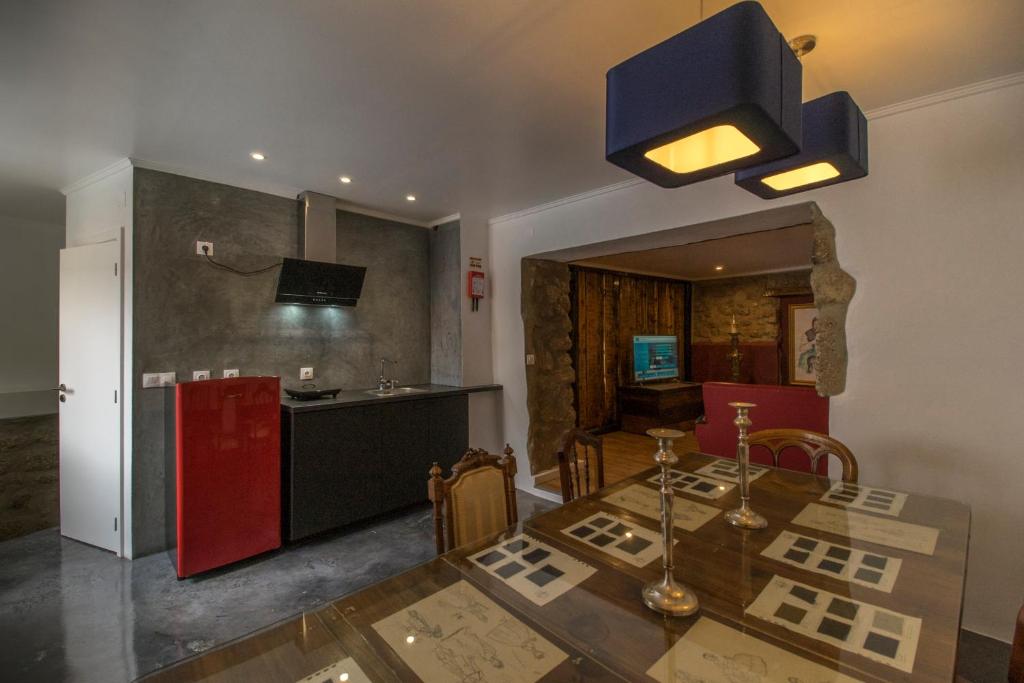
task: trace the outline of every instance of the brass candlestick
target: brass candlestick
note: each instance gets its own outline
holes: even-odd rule
[[[642,590],[643,600],[648,607],[658,612],[673,616],[688,616],[699,610],[699,601],[691,589],[675,581],[673,575],[673,535],[674,527],[673,504],[673,492],[670,482],[670,468],[679,461],[672,449],[673,439],[683,437],[684,433],[676,430],[659,428],[647,430],[647,434],[658,440],[658,450],[654,456],[654,460],[661,468],[661,518],[663,541],[663,561],[664,575],[662,580],[645,584]]]
[[[767,520],[749,507],[749,453],[748,430],[752,423],[748,416],[749,409],[757,406],[754,403],[732,402],[728,405],[737,409],[737,416],[734,421],[739,431],[737,451],[737,456],[739,471],[741,507],[730,511],[725,514],[725,519],[735,526],[748,529],[764,529],[767,525]]]

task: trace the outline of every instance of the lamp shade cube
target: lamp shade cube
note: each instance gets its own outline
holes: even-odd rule
[[[735,176],[735,184],[765,199],[772,199],[863,177],[868,174],[868,146],[866,118],[848,93],[840,91],[809,101],[803,105],[803,140],[801,152],[791,157],[738,171]]]
[[[758,2],[741,2],[609,69],[606,79],[606,160],[663,187],[679,187],[798,153],[801,136],[801,64]]]

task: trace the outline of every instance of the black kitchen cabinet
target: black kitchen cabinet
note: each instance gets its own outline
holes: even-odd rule
[[[340,406],[334,409],[309,412],[282,411],[282,452],[285,513],[284,532],[286,540],[295,540],[428,499],[427,486],[430,468],[436,460],[448,476],[451,466],[468,448],[468,399],[465,394],[358,406]]]

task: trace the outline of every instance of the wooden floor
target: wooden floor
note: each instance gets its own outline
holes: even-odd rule
[[[656,441],[648,436],[618,431],[602,435],[604,458],[605,484],[611,485],[654,466],[653,455],[656,450]],[[684,437],[675,441],[673,450],[678,454],[699,450],[693,431],[687,430]],[[539,488],[555,492],[561,492],[558,478],[539,484]]]

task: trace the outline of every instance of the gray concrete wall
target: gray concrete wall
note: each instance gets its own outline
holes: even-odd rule
[[[368,267],[362,297],[355,308],[322,308],[274,304],[277,270],[247,278],[216,269],[195,253],[195,241],[214,241],[214,259],[243,270],[255,269],[297,254],[297,201],[223,185],[137,168],[134,194],[135,278],[134,372],[135,400],[133,470],[134,555],[139,556],[173,546],[173,457],[164,419],[173,402],[172,392],[141,388],[142,373],[176,371],[179,381],[191,380],[193,370],[208,369],[218,378],[224,368],[238,368],[243,375],[280,375],[284,386],[297,386],[299,367],[314,366],[318,386],[352,388],[375,386],[380,356],[399,361],[392,373],[407,384],[430,381],[429,230],[346,212],[337,212],[339,262]]]
[[[438,384],[462,385],[462,373],[461,296],[465,285],[461,278],[460,222],[456,220],[435,227],[430,234],[429,256],[430,260],[431,381]]]
[[[58,462],[58,418],[56,414],[0,419],[0,541],[59,525]]]

